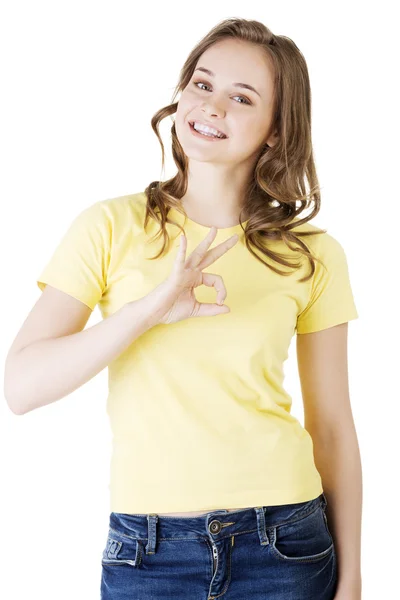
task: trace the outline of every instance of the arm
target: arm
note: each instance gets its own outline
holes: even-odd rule
[[[152,305],[147,296],[126,304],[112,315],[93,326],[82,330],[91,312],[89,308],[79,301],[58,290],[46,289],[29,316],[9,351],[5,366],[4,391],[9,407],[15,414],[20,415],[63,398],[91,379],[124,351],[141,335],[155,324]],[[32,342],[26,343],[27,338],[40,338]]]
[[[315,464],[321,476],[324,492],[328,502],[326,512],[338,559],[338,586],[335,599],[361,600],[361,528],[362,506],[362,475],[360,455],[349,395],[347,355],[347,344],[348,326],[347,322],[339,325],[311,333],[297,335],[297,358],[304,408],[304,425],[313,440]]]

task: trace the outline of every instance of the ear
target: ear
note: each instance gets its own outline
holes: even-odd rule
[[[277,142],[279,138],[277,132],[274,132],[271,136],[270,135],[266,141],[266,143],[269,147],[273,147]]]

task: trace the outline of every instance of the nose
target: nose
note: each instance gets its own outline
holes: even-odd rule
[[[221,107],[219,108],[214,105],[210,103],[204,103],[201,109],[205,114],[215,117],[219,117],[220,118],[225,116],[225,110]]]

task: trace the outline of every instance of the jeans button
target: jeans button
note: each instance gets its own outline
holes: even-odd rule
[[[209,531],[214,534],[219,533],[222,527],[220,522],[217,520],[213,520],[209,525]]]

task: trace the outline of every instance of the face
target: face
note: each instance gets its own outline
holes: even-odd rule
[[[192,77],[180,97],[175,118],[176,133],[185,153],[189,158],[201,161],[236,165],[257,155],[265,142],[272,146],[277,142],[273,135],[267,138],[272,119],[273,103],[273,72],[272,67],[260,48],[246,42],[230,39],[221,41],[207,49],[198,60]],[[224,133],[227,137],[223,139],[210,139],[193,132],[189,124],[193,120],[206,123]],[[235,82],[248,84],[257,91],[239,86]],[[213,75],[197,69],[200,67],[210,70]]]

